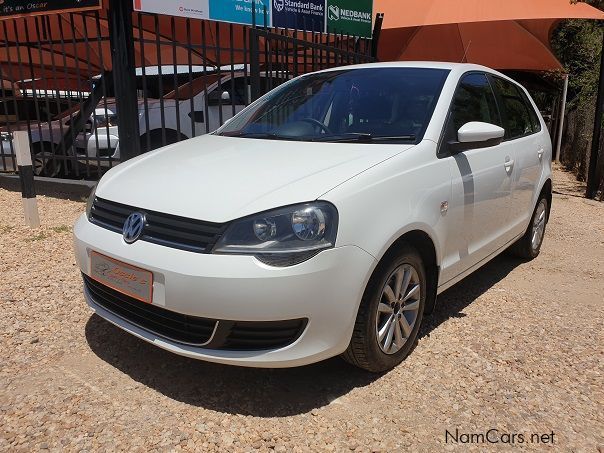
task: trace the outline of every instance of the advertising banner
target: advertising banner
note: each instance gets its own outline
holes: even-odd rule
[[[0,19],[9,17],[35,15],[90,10],[98,10],[102,8],[102,0],[61,0],[43,1],[21,0],[0,0]]]
[[[134,10],[154,13],[185,17],[189,17],[201,19],[209,19],[209,0],[177,0],[173,1],[161,0],[134,0]]]
[[[264,20],[264,12],[266,9],[266,26],[271,26],[271,9],[270,0],[255,0],[253,3],[252,0],[210,0],[210,20],[252,25],[252,6],[254,5],[256,9],[256,25],[265,26]]]
[[[273,0],[273,27],[321,32],[325,32],[325,0]]]
[[[261,26],[294,29],[318,32],[326,32],[364,37],[372,37],[373,0],[215,0],[134,0],[134,10],[154,13],[213,20],[224,22],[252,25],[253,21],[252,9],[255,5],[256,26]],[[266,24],[264,23],[266,10]]]
[[[373,5],[373,0],[327,0],[327,27],[326,31],[332,33],[340,33],[363,37],[372,37],[372,31]]]

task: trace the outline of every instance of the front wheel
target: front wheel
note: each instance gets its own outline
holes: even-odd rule
[[[367,287],[360,306],[350,344],[343,357],[349,363],[372,372],[381,372],[391,369],[403,361],[410,352],[416,342],[424,311],[426,299],[426,273],[421,257],[413,247],[406,245],[400,247],[395,256],[378,268],[372,277]]]

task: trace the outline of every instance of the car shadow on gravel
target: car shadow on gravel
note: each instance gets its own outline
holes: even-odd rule
[[[90,348],[101,359],[138,382],[180,402],[224,413],[248,415],[260,417],[282,417],[305,413],[327,405],[356,388],[368,385],[381,377],[352,367],[337,357],[317,364],[291,369],[259,369],[228,366],[199,361],[172,354],[136,338],[94,314],[87,323],[85,333]],[[449,318],[465,316],[462,310],[516,267],[520,261],[505,257],[499,257],[453,288],[442,294],[434,314],[426,318],[419,337],[426,336]]]
[[[507,276],[510,272],[523,263],[523,261],[504,253],[491,261],[461,281],[438,296],[436,307],[433,314],[425,318],[419,333],[419,337],[429,336],[432,331],[451,318],[459,318],[467,316],[462,310],[492,287]]]

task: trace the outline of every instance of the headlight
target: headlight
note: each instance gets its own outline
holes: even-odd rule
[[[94,115],[94,124],[96,124],[96,128],[100,128],[107,127],[117,126],[117,115],[115,114],[109,114],[105,115]]]
[[[336,209],[332,204],[325,202],[314,202],[305,204],[295,205],[261,213],[235,221],[230,226],[215,247],[212,253],[225,254],[237,254],[252,255],[269,265],[278,266],[287,266],[297,264],[311,258],[322,250],[334,247],[337,232],[338,220],[338,214]]]
[[[88,198],[87,202],[86,211],[86,215],[88,219],[90,219],[90,215],[95,196],[97,185],[95,185],[92,190]]]

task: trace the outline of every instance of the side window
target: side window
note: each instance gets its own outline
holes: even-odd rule
[[[479,73],[471,73],[462,78],[453,99],[447,129],[447,141],[457,141],[457,131],[465,124],[469,122],[484,122],[501,126],[501,122],[494,95],[489,82],[485,74]]]
[[[535,112],[533,111],[534,119],[530,113],[533,109],[527,106],[522,92],[516,85],[506,80],[494,76],[494,81],[495,89],[499,98],[499,104],[502,111],[502,115],[506,132],[506,140],[515,139],[535,132],[534,128],[535,126],[534,122],[537,121]]]
[[[532,104],[526,95],[522,90],[518,90],[521,92],[522,97],[529,112],[530,119],[533,132],[536,133],[541,131],[541,123],[539,118]]]

